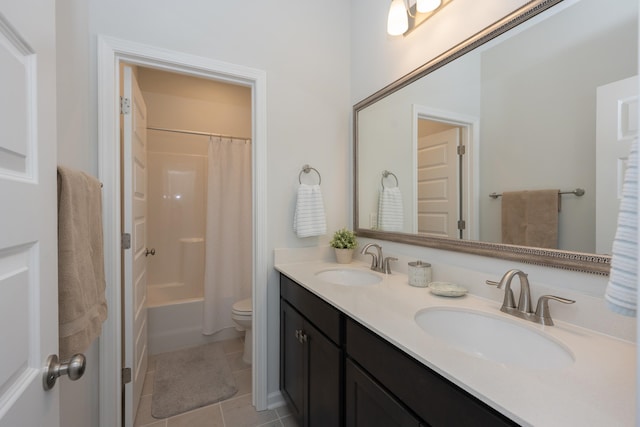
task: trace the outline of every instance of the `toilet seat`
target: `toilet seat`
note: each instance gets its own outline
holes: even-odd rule
[[[248,298],[235,302],[232,307],[232,313],[236,315],[243,316],[252,316],[252,298]]]

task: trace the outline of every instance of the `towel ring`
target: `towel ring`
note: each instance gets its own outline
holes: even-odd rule
[[[299,174],[299,183],[302,184],[301,179],[302,173],[308,174],[311,170],[315,171],[318,176],[319,180],[318,185],[322,184],[321,183],[321,176],[318,170],[312,167],[307,164],[305,164]]]
[[[384,183],[384,179],[389,177],[389,175],[393,176],[395,180],[396,184],[396,188],[397,187],[399,186],[399,182],[397,176],[393,173],[387,170],[384,170],[382,173],[381,184],[383,189],[385,189]]]

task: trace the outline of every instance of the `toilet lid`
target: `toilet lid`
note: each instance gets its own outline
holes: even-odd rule
[[[252,311],[252,298],[248,298],[235,302],[232,307],[232,308],[234,312],[246,312],[251,313]]]

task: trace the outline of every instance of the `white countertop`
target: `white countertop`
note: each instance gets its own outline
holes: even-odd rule
[[[458,298],[435,297],[428,289],[409,286],[406,275],[395,273],[391,275],[376,273],[383,279],[379,284],[362,286],[346,286],[327,283],[317,278],[314,273],[331,268],[350,268],[370,271],[367,264],[357,262],[347,265],[319,261],[279,264],[275,268],[340,310],[490,406],[522,425],[545,426],[635,426],[636,345],[560,321],[553,326],[542,326],[501,313],[499,303],[470,295]],[[576,359],[572,365],[559,369],[534,369],[506,366],[461,352],[426,334],[414,320],[415,313],[424,308],[437,306],[464,308],[501,316],[549,335],[570,349]]]

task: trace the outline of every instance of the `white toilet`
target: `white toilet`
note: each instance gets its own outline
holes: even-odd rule
[[[232,313],[231,317],[236,324],[236,329],[239,331],[245,331],[243,361],[248,364],[252,364],[252,298],[247,298],[234,303],[232,307]]]

